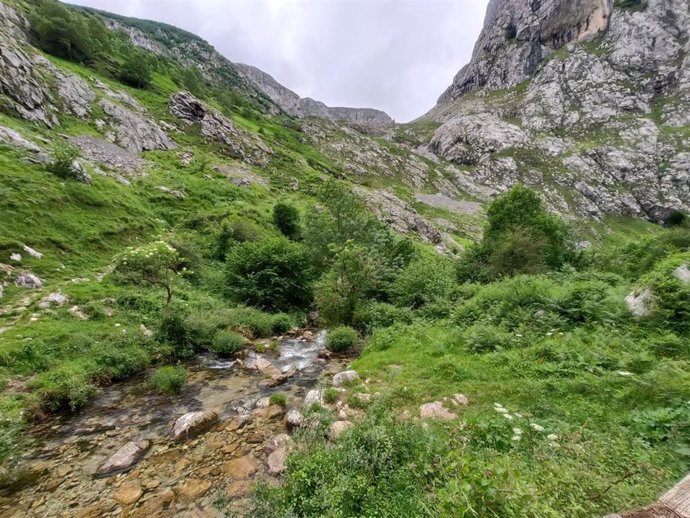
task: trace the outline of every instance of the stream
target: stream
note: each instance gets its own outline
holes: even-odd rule
[[[276,350],[257,353],[252,349],[242,361],[221,361],[210,355],[198,356],[188,367],[188,380],[180,395],[164,396],[151,391],[146,374],[106,388],[81,414],[53,416],[27,433],[27,446],[20,466],[25,471],[24,484],[0,495],[0,518],[130,516],[134,517],[179,516],[199,517],[244,516],[249,508],[251,487],[257,479],[278,483],[279,472],[268,465],[269,456],[286,437],[285,412],[294,409],[301,410],[306,392],[316,387],[319,378],[342,370],[343,362],[323,359],[325,333],[281,339]],[[180,442],[172,441],[171,430],[176,420],[188,412],[212,411],[218,414],[218,419],[206,434]],[[130,441],[151,444],[145,454],[128,472],[98,478],[95,473],[113,454]],[[260,372],[247,368],[260,364],[270,367],[269,374],[279,372],[288,378],[278,386],[271,387],[264,369]],[[287,398],[287,407],[267,406],[265,398],[276,392],[284,393]]]

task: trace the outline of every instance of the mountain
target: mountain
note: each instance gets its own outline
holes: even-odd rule
[[[363,108],[329,107],[323,103],[309,98],[301,98],[294,92],[280,84],[270,75],[253,66],[242,64],[236,64],[235,67],[239,69],[249,81],[265,94],[284,111],[293,116],[302,118],[307,117],[313,117],[356,124],[366,127],[383,127],[391,125],[394,121],[384,112],[379,110]]]
[[[470,63],[460,71],[449,88],[441,96],[436,106],[419,120],[441,123],[428,145],[436,155],[456,164],[471,167],[475,184],[501,191],[518,182],[543,190],[554,210],[579,217],[601,218],[607,215],[624,215],[662,222],[676,212],[690,209],[690,152],[687,128],[690,121],[689,3],[684,0],[645,0],[511,1],[493,0],[489,3],[485,25]]]

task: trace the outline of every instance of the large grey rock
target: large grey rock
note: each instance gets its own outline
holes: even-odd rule
[[[338,373],[334,375],[332,383],[334,387],[340,387],[346,384],[351,383],[359,379],[359,376],[357,372],[353,370],[349,370]]]
[[[41,148],[37,145],[24,137],[16,131],[10,128],[0,126],[0,142],[9,144],[15,147],[22,148],[33,153],[41,153]]]
[[[145,151],[166,150],[174,149],[175,145],[165,132],[153,121],[144,115],[106,99],[102,99],[99,104],[114,130],[113,138],[116,143],[134,153]]]
[[[39,289],[43,287],[43,281],[37,276],[31,273],[22,273],[16,277],[14,282],[17,287],[36,289]]]
[[[57,291],[59,292],[54,292],[41,299],[38,304],[39,308],[44,309],[48,309],[54,306],[61,306],[65,305],[68,301],[68,297],[61,292]]]
[[[235,124],[217,111],[212,109],[188,92],[179,92],[171,97],[169,104],[170,113],[186,125],[199,124],[201,135],[208,141],[221,145],[230,156],[258,164],[265,164],[266,156],[271,154],[271,150],[263,142],[259,137],[237,128]]]
[[[122,447],[105,462],[97,471],[97,476],[107,476],[113,474],[120,473],[129,469],[135,465],[144,455],[150,446],[150,441],[143,441],[139,442],[129,442]]]
[[[117,169],[128,175],[135,175],[141,172],[145,165],[145,161],[139,157],[136,153],[107,141],[97,138],[89,136],[70,137],[70,141],[79,148],[83,157],[91,161],[105,166],[109,168]]]
[[[179,441],[184,441],[198,436],[211,429],[218,421],[218,413],[211,411],[199,411],[186,414],[177,419],[173,426],[172,435],[174,440]]]
[[[527,146],[529,142],[528,136],[518,127],[501,120],[490,114],[480,114],[457,117],[442,125],[435,133],[429,145],[430,149],[437,155],[450,161],[460,164],[476,164],[487,155],[512,148],[518,149]]]

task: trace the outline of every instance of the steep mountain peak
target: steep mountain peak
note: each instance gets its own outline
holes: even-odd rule
[[[290,115],[302,118],[309,117],[314,117],[369,126],[387,126],[393,123],[391,117],[382,111],[369,108],[330,107],[319,101],[309,98],[302,98],[296,93],[282,85],[269,74],[253,66],[242,64],[235,64],[236,68],[252,83],[284,111]]]
[[[457,98],[467,92],[483,87],[494,89],[515,85],[530,77],[545,58],[568,43],[579,42],[595,37],[607,29],[612,8],[612,0],[490,0],[483,30],[475,48],[471,62],[461,70],[439,101],[443,102]]]

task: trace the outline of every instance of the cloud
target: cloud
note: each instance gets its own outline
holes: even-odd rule
[[[272,75],[280,82],[302,96],[314,98],[334,106],[372,107],[385,110],[398,121],[406,121],[421,115],[431,108],[460,68],[469,61],[474,44],[480,32],[488,0],[158,0],[80,0],[83,4],[129,16],[163,21],[197,34],[207,40],[230,60],[254,65]]]

